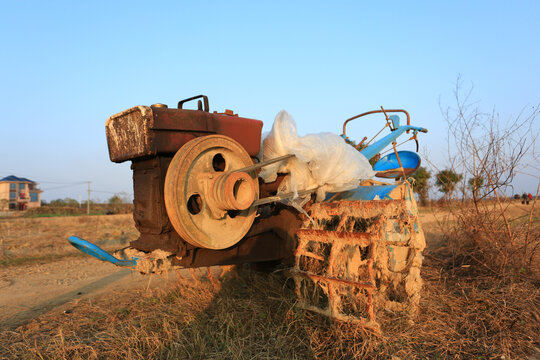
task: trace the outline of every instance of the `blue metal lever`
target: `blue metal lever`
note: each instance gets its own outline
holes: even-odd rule
[[[403,126],[399,126],[393,131],[389,134],[371,145],[362,150],[361,153],[368,159],[372,158],[383,150],[386,146],[390,144],[406,131],[411,130],[420,132],[427,133],[427,129],[419,127],[408,125]]]
[[[119,259],[110,254],[96,245],[90,242],[75,236],[72,236],[67,239],[72,245],[79,250],[100,260],[109,262],[117,266],[126,267],[135,267],[139,258],[134,257],[130,260],[123,259]]]

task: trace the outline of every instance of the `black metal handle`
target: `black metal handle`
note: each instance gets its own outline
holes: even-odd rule
[[[198,95],[193,97],[182,100],[178,102],[178,109],[182,109],[183,104],[190,101],[197,99],[202,98],[204,103],[204,110],[205,112],[209,112],[209,104],[208,97],[205,95]],[[198,106],[198,110],[203,110],[201,101],[199,99]]]

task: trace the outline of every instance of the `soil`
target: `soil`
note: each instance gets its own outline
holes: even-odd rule
[[[0,330],[14,328],[55,308],[64,306],[69,313],[69,302],[87,298],[91,298],[101,294],[123,290],[152,288],[167,286],[178,279],[176,273],[170,273],[166,276],[144,276],[129,269],[124,269],[87,257],[81,258],[77,257],[44,264],[36,264],[24,266],[14,266],[1,269],[0,277]]]
[[[76,234],[96,243],[106,249],[111,250],[123,247],[138,236],[131,215],[122,214],[107,216],[87,216],[44,218],[18,218],[0,219],[0,259],[13,262],[7,265],[0,264],[0,331],[15,328],[53,309],[64,307],[69,313],[69,305],[86,298],[93,298],[113,292],[171,286],[170,282],[176,281],[178,276],[176,271],[168,274],[145,276],[126,268],[120,268],[108,263],[81,254],[68,243],[67,238],[71,235]],[[188,277],[191,273],[185,269],[178,273]]]

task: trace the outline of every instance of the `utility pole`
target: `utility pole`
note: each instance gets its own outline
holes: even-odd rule
[[[88,192],[87,209],[87,215],[90,215],[90,191],[91,193],[90,187],[90,183],[92,182],[88,181]]]

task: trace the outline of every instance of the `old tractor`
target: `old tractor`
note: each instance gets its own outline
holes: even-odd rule
[[[383,308],[414,315],[419,300],[421,253],[425,245],[412,190],[407,178],[421,163],[416,152],[396,150],[396,139],[404,134],[417,142],[417,134],[428,130],[410,124],[409,114],[404,110],[376,110],[358,115],[345,121],[340,141],[352,143],[366,160],[378,157],[384,149],[390,147],[390,153],[377,161],[372,167],[376,176],[393,180],[386,182],[364,179],[345,191],[320,193],[320,187],[286,189],[282,185],[295,169],[283,165],[299,160],[299,154],[287,153],[271,158],[263,154],[261,143],[262,121],[241,117],[228,110],[222,113],[210,112],[208,98],[201,95],[178,102],[177,109],[161,104],[133,107],[110,117],[105,124],[111,162],[119,163],[130,160],[133,173],[134,203],[133,219],[141,236],[127,247],[111,254],[87,241],[74,236],[68,239],[78,249],[100,259],[121,266],[130,267],[142,273],[158,273],[177,268],[191,268],[248,263],[280,262],[289,268],[295,283],[300,306],[337,319],[354,321],[377,328],[376,314]],[[373,114],[383,114],[389,133],[377,141],[364,139],[357,145],[348,140],[346,130],[348,122]],[[272,166],[278,170],[271,182],[260,178],[261,172]],[[197,100],[197,110],[184,109],[184,104]],[[289,201],[299,198],[307,200],[292,206]],[[399,114],[406,116],[406,124],[400,124]]]

